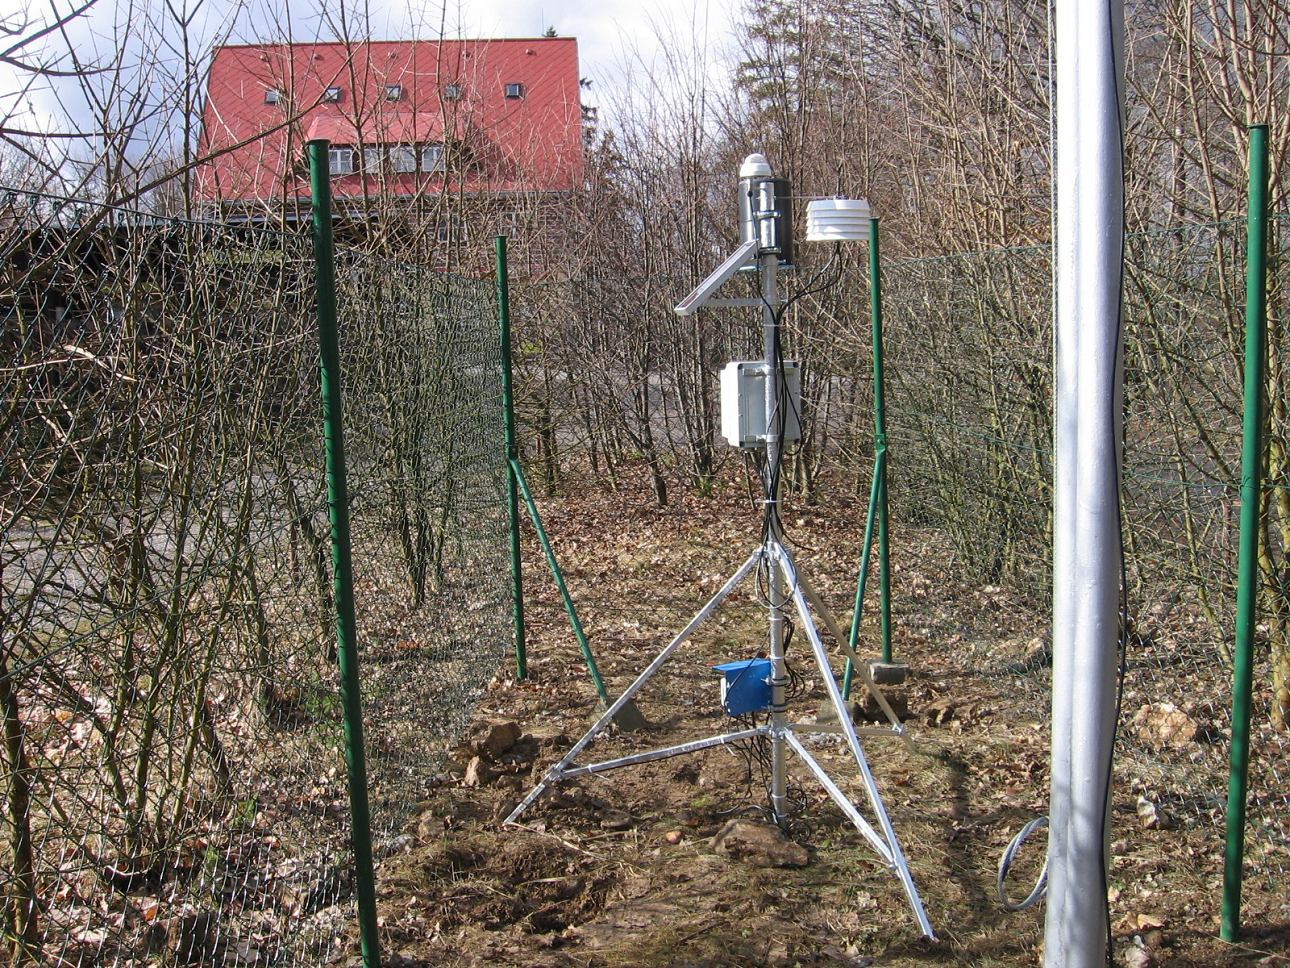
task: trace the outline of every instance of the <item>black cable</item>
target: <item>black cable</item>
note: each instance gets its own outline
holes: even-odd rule
[[[1119,434],[1116,425],[1117,409],[1123,411],[1124,401],[1116,399],[1116,387],[1123,383],[1116,377],[1123,365],[1123,328],[1126,239],[1126,215],[1125,138],[1120,67],[1117,56],[1115,6],[1108,3],[1108,41],[1110,45],[1113,83],[1116,93],[1116,131],[1118,146],[1120,189],[1120,221],[1116,323],[1109,412],[1111,416],[1110,438],[1116,442],[1117,453],[1114,461],[1117,529],[1119,557],[1119,586],[1118,673],[1113,726],[1108,752],[1101,820],[1101,828],[1106,831],[1109,821],[1116,744],[1122,711],[1128,659],[1129,599],[1123,532],[1122,476],[1120,462],[1123,451],[1124,413],[1120,413]],[[1106,965],[1110,968],[1114,967],[1114,939],[1111,921],[1109,873],[1106,851],[1100,851],[1100,858],[1106,926]]]
[[[802,289],[788,298],[778,307],[773,306],[760,294],[763,305],[771,312],[773,325],[772,353],[767,378],[778,380],[776,397],[778,402],[776,413],[767,415],[768,421],[774,419],[776,435],[780,443],[773,464],[767,459],[765,472],[761,474],[763,488],[764,512],[760,539],[764,545],[774,524],[777,533],[787,540],[787,536],[775,497],[778,493],[787,446],[783,442],[790,412],[801,422],[800,408],[787,391],[787,382],[783,373],[782,324],[788,309],[802,298],[822,292],[838,283],[842,273],[841,246],[838,242],[828,261],[816,272]],[[761,589],[769,587],[769,563],[763,560],[758,567],[758,593],[768,603],[770,594]],[[783,606],[797,589],[791,589],[783,602],[774,603]],[[834,276],[822,282],[831,269]]]
[[[731,744],[745,764],[744,795],[748,800],[752,802],[753,780],[755,753],[753,747],[754,740],[742,740]],[[755,714],[747,713],[735,717],[736,721],[744,728],[755,728],[758,724]],[[726,811],[718,811],[718,815],[726,815],[731,813],[747,811],[748,804]]]
[[[799,699],[807,694],[807,678],[795,667],[786,661],[785,665],[790,680],[786,695],[788,701]]]

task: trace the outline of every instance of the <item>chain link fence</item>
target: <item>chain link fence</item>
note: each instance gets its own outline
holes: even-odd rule
[[[170,219],[11,191],[0,191],[0,310],[4,413],[0,431],[0,710],[5,862],[0,867],[0,934],[8,963],[66,965],[189,963],[314,966],[345,958],[353,948],[353,890],[320,416],[313,256],[307,234]],[[492,282],[438,275],[370,252],[340,251],[337,269],[349,444],[353,539],[373,822],[377,854],[397,848],[408,812],[434,782],[444,754],[510,644],[509,599],[497,339]]]
[[[1119,748],[1120,788],[1130,804],[1140,795],[1161,818],[1203,832],[1213,872],[1221,865],[1228,767],[1243,394],[1245,226],[1234,221],[1132,235],[1126,248],[1124,517],[1131,625]],[[887,263],[883,270],[891,505],[897,528],[926,528],[942,537],[948,570],[984,588],[1018,593],[1029,613],[1044,615],[1051,597],[1052,363],[1050,249],[1038,246]],[[531,320],[525,404],[534,458],[556,469],[558,450],[587,455],[593,473],[615,487],[619,462],[640,458],[659,478],[654,495],[664,500],[671,467],[701,487],[705,446],[717,420],[716,371],[727,359],[760,357],[746,319],[715,310],[695,324],[676,320],[669,309],[685,283],[597,278],[529,294],[534,305],[559,305],[549,316],[569,321],[553,333]],[[1290,545],[1290,479],[1286,478],[1290,343],[1282,319],[1287,265],[1274,257],[1290,244],[1290,219],[1273,219],[1269,367],[1269,464],[1250,791],[1247,891],[1277,910],[1290,853],[1290,798],[1286,792],[1290,675],[1286,550]],[[787,314],[789,354],[803,363],[803,438],[788,471],[799,502],[829,487],[867,494],[874,455],[868,283],[862,252],[850,253],[837,281],[800,270],[782,281],[788,293],[815,288]],[[1047,719],[1052,640],[1040,627],[991,669],[973,649],[947,649],[943,661],[968,676],[993,678]],[[718,467],[736,459],[719,447],[711,457]]]
[[[1177,823],[1196,831],[1212,873],[1221,865],[1228,770],[1244,358],[1244,225],[1233,221],[1132,235],[1126,247],[1124,520],[1131,623],[1119,748],[1119,788],[1129,807],[1141,796],[1155,824]],[[947,569],[990,592],[1018,594],[1029,614],[1045,615],[1051,598],[1052,402],[1051,260],[1047,246],[886,263],[884,277],[892,512],[899,528],[925,528],[943,538]],[[678,477],[698,490],[738,459],[722,446],[710,451],[717,416],[715,372],[727,359],[759,357],[746,317],[711,311],[699,321],[677,320],[669,307],[686,286],[682,280],[614,278],[579,280],[527,290],[519,304],[521,393],[531,455],[556,491],[562,457],[586,457],[592,474],[614,488],[624,463],[644,462],[660,504]],[[1267,910],[1281,910],[1281,887],[1290,854],[1286,719],[1290,717],[1286,549],[1290,542],[1290,482],[1287,478],[1287,335],[1281,320],[1286,266],[1274,257],[1270,301],[1268,488],[1250,792],[1247,893]],[[790,462],[789,477],[800,501],[836,486],[866,494],[874,458],[868,279],[860,254],[850,253],[837,281],[800,271],[783,279],[788,293],[812,289],[788,315],[790,354],[803,365],[803,440]],[[1024,699],[1040,723],[1047,720],[1052,639],[1042,626],[1005,656],[993,648],[988,669],[975,649],[945,649],[944,664]],[[1290,243],[1290,220],[1273,221],[1273,255]]]
[[[1118,752],[1121,796],[1141,796],[1171,822],[1207,829],[1212,869],[1220,867],[1227,790],[1239,501],[1244,341],[1244,224],[1225,223],[1129,237],[1126,260],[1124,521],[1131,624]],[[1047,608],[1051,576],[1051,264],[1046,246],[888,264],[883,271],[893,511],[902,521],[940,529],[957,571],[984,585],[1000,583],[1024,592],[1038,612]],[[1290,857],[1290,799],[1285,783],[1290,745],[1276,691],[1282,681],[1273,665],[1285,652],[1287,493],[1285,361],[1290,343],[1278,318],[1287,267],[1272,262],[1269,388],[1270,465],[1264,533],[1265,581],[1256,669],[1247,847],[1247,894],[1278,906]],[[1004,668],[961,670],[968,675],[1004,676],[1039,708],[1047,703],[1052,640],[1045,634]],[[1290,223],[1274,222],[1273,252],[1285,251]],[[962,652],[944,657],[950,663],[971,659]],[[857,277],[853,292],[868,287]]]
[[[0,190],[0,308],[5,412],[0,437],[0,695],[5,865],[0,871],[0,925],[9,962],[72,965],[186,962],[312,966],[345,959],[353,949],[353,887],[322,451],[312,251],[304,234],[163,218]],[[509,647],[511,634],[498,349],[493,282],[438,274],[378,251],[337,252],[354,560],[376,856],[399,849],[409,811],[441,778],[442,759]],[[1132,624],[1119,754],[1121,785],[1205,836],[1218,866],[1226,791],[1242,393],[1243,226],[1219,224],[1130,237],[1125,282],[1125,530]],[[891,263],[884,270],[891,489],[895,521],[942,533],[953,570],[973,581],[1016,588],[1040,614],[1048,601],[1051,521],[1051,264],[1045,247]],[[700,490],[733,458],[714,444],[716,366],[757,351],[740,326],[677,320],[665,308],[642,323],[639,287],[605,280],[519,290],[516,351],[531,452],[550,488],[558,487],[561,451],[587,450],[594,474],[614,486],[620,466],[644,458],[660,502],[677,468]],[[1285,580],[1290,511],[1286,458],[1288,336],[1280,322],[1285,265],[1274,259],[1269,377],[1270,479],[1264,536],[1267,588],[1257,663],[1246,892],[1274,905],[1290,859],[1285,718],[1290,709]],[[835,286],[802,301],[789,317],[794,355],[804,363],[803,443],[789,470],[795,488],[866,487],[872,456],[866,276],[853,265]],[[1045,718],[1051,650],[1044,634],[997,669],[968,668],[971,651],[950,650],[965,675],[1001,676]],[[1290,224],[1275,222],[1273,252],[1285,251]]]

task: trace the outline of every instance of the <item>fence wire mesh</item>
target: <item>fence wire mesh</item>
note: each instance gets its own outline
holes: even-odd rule
[[[1125,339],[1124,520],[1131,620],[1116,780],[1131,804],[1138,795],[1170,822],[1208,829],[1206,867],[1216,873],[1221,866],[1229,747],[1244,358],[1244,225],[1218,224],[1129,237],[1124,291]],[[1045,247],[888,264],[883,271],[893,511],[902,521],[940,528],[957,568],[984,584],[1002,583],[1023,591],[1041,608],[1049,600],[1051,522],[1051,263]],[[1263,541],[1265,594],[1260,603],[1247,841],[1247,894],[1277,910],[1290,851],[1289,803],[1285,783],[1290,745],[1285,729],[1285,581],[1287,488],[1284,361],[1290,344],[1277,316],[1286,265],[1273,261],[1269,383],[1269,471]],[[1045,634],[1001,668],[963,668],[964,674],[1006,677],[1040,706],[1048,701],[1051,639]],[[1273,251],[1284,251],[1288,225],[1275,223]]]
[[[1130,809],[1139,795],[1161,819],[1196,831],[1217,910],[1227,788],[1243,393],[1244,224],[1218,223],[1130,236],[1126,249],[1124,514],[1131,625],[1117,783]],[[947,569],[991,591],[1014,590],[1030,615],[1046,614],[1051,582],[1052,381],[1051,262],[1047,246],[887,263],[882,270],[892,511],[898,535],[911,526],[942,536]],[[728,359],[761,357],[749,319],[716,310],[698,322],[675,319],[669,307],[688,286],[685,279],[597,279],[525,292],[536,311],[520,362],[531,454],[557,487],[561,452],[586,452],[593,473],[615,486],[621,463],[640,458],[657,475],[656,498],[675,469],[697,489],[736,459],[727,448],[710,449],[718,417],[714,374]],[[1290,719],[1286,550],[1290,545],[1290,481],[1287,477],[1287,334],[1282,318],[1290,222],[1280,217],[1271,231],[1268,484],[1266,502],[1247,847],[1247,899],[1269,911],[1285,911],[1282,883],[1290,854],[1286,719]],[[803,298],[787,316],[789,355],[801,361],[803,437],[788,472],[798,502],[837,485],[867,494],[874,457],[868,278],[863,252],[849,255],[839,281]],[[1009,654],[945,647],[943,660],[966,676],[1004,679],[1009,694],[1026,696],[1039,723],[1047,719],[1052,640],[1038,627]],[[800,270],[781,279],[790,295],[827,280]]]
[[[169,219],[10,191],[0,193],[0,312],[5,413],[0,428],[0,571],[3,638],[0,647],[5,862],[0,869],[0,929],[8,962],[68,965],[183,963],[318,965],[351,951],[353,890],[322,454],[312,252],[307,235]],[[397,847],[402,827],[509,642],[498,354],[491,283],[434,274],[368,253],[341,251],[337,270],[350,458],[353,537],[373,819],[378,853]]]
[[[274,965],[329,963],[351,950],[353,893],[319,413],[312,251],[301,234],[164,219],[9,191],[0,195],[0,317],[3,321],[5,410],[0,439],[0,680],[6,865],[0,872],[0,927],[11,963],[140,965],[157,959]],[[407,812],[437,782],[442,758],[507,649],[510,630],[498,352],[491,282],[436,274],[373,252],[341,250],[337,257],[356,585],[376,855],[398,849]],[[1243,227],[1222,223],[1130,238],[1125,281],[1125,522],[1132,628],[1119,751],[1120,784],[1205,836],[1218,871],[1227,770],[1242,388]],[[891,490],[895,522],[939,531],[957,572],[1020,590],[1040,614],[1048,595],[1051,490],[1051,267],[1046,248],[887,264],[884,271]],[[622,464],[643,457],[660,500],[676,468],[701,490],[734,458],[715,444],[714,371],[729,358],[760,355],[747,327],[675,319],[666,306],[682,286],[607,280],[521,289],[515,298],[522,415],[541,480],[558,487],[561,451],[587,449],[594,473],[612,485]],[[1284,262],[1273,260],[1264,618],[1256,664],[1246,896],[1275,908],[1290,856],[1285,719],[1290,713],[1285,554],[1290,544]],[[867,281],[853,266],[836,287],[802,301],[790,316],[792,353],[804,363],[803,443],[789,471],[804,494],[839,478],[863,491],[872,461]],[[981,669],[972,650],[949,650],[965,675],[1003,677],[1045,717],[1050,651],[1044,634],[1000,667]],[[1285,251],[1290,225],[1277,221],[1272,251]]]

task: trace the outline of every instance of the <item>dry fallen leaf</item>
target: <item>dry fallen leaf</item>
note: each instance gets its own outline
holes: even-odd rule
[[[1116,935],[1129,936],[1143,932],[1162,929],[1167,926],[1167,922],[1163,916],[1152,913],[1139,913],[1129,912],[1116,922],[1114,930]]]

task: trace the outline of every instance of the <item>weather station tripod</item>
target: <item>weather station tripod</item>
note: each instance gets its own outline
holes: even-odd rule
[[[512,825],[548,788],[572,779],[763,737],[770,747],[770,814],[781,827],[789,820],[788,760],[794,754],[900,882],[923,937],[934,940],[935,936],[864,751],[861,736],[897,737],[909,744],[905,730],[873,678],[868,664],[860,660],[838,621],[797,566],[784,541],[779,515],[781,462],[786,438],[797,435],[796,381],[787,380],[780,350],[781,301],[777,284],[777,271],[792,260],[791,197],[787,181],[776,179],[764,156],[753,154],[740,166],[740,247],[675,308],[679,315],[692,315],[702,306],[761,308],[764,359],[758,363],[731,363],[723,374],[723,432],[736,446],[765,450],[764,521],[761,541],[726,581],[504,820]],[[597,762],[579,763],[578,757],[749,575],[763,579],[768,630],[768,720],[760,725]],[[799,720],[789,714],[786,626],[793,615],[806,639],[827,694],[828,714]],[[886,719],[886,726],[857,726],[817,628],[816,617],[839,646]],[[819,735],[840,735],[856,764],[871,814],[866,817],[808,748],[807,741]],[[808,224],[808,240],[841,241],[858,238],[847,229],[862,204],[832,199],[817,222],[825,228],[814,236]],[[714,293],[744,268],[758,272],[760,297],[716,300]],[[839,218],[830,232],[829,221]]]

